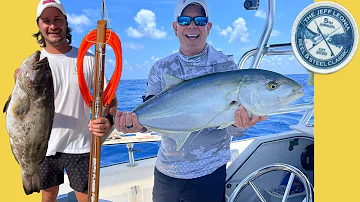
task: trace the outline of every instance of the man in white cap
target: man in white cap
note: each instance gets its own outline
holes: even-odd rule
[[[176,144],[173,139],[163,136],[160,148],[158,152],[154,177],[153,202],[199,201],[204,202],[220,202],[225,201],[225,188],[226,164],[230,159],[230,148],[231,136],[236,136],[241,137],[246,131],[250,127],[261,121],[265,120],[267,116],[260,117],[253,115],[250,119],[244,107],[240,106],[235,114],[235,123],[223,129],[209,128],[211,129],[205,129],[197,135],[198,131],[192,133],[179,151],[176,151]],[[176,36],[178,37],[180,44],[180,51],[155,62],[149,74],[145,100],[159,93],[165,88],[165,84],[163,76],[166,74],[186,80],[207,74],[218,72],[228,71],[238,69],[232,56],[228,56],[218,51],[208,44],[206,40],[212,27],[212,23],[208,21],[209,17],[209,10],[206,0],[179,0],[175,12],[175,21],[172,25]],[[124,113],[119,111],[116,115],[115,126],[118,130],[125,133],[132,132],[147,131],[144,127],[140,125],[135,113]]]
[[[47,151],[45,159],[37,166],[37,170],[40,177],[40,185],[36,184],[33,185],[34,191],[42,190],[42,202],[55,202],[59,189],[59,185],[64,182],[64,167],[70,180],[70,186],[74,189],[78,202],[88,202],[88,176],[90,144],[90,134],[92,133],[97,136],[104,137],[109,131],[113,121],[112,116],[115,115],[117,108],[117,102],[115,97],[110,105],[105,110],[106,116],[90,122],[90,110],[86,105],[82,98],[78,82],[77,69],[77,65],[78,48],[71,46],[71,30],[68,26],[67,17],[63,4],[58,0],[40,0],[37,9],[37,18],[36,20],[39,31],[33,35],[42,48],[40,59],[47,57],[51,68],[54,86],[55,103],[55,114]],[[84,65],[83,69],[87,86],[93,87],[94,56],[91,54],[87,54],[84,59]],[[105,87],[107,83],[105,78]]]

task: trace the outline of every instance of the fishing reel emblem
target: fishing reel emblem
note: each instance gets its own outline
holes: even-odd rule
[[[338,4],[330,2],[319,2],[306,7],[297,17],[293,25],[291,38],[293,50],[295,55],[298,60],[304,67],[313,72],[323,74],[333,73],[339,70],[349,63],[354,56],[358,45],[358,29],[355,21],[351,14],[342,6]]]

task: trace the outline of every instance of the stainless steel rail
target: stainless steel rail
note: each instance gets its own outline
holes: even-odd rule
[[[287,43],[285,44],[278,44],[270,45],[269,47],[265,47],[263,53],[263,55],[293,55],[293,51],[292,48],[291,43]],[[239,60],[238,65],[239,69],[242,69],[249,58],[255,55],[258,51],[258,49],[253,49],[251,50],[246,52]],[[259,66],[258,64],[256,68],[260,67]]]
[[[266,24],[258,45],[256,54],[251,64],[251,68],[255,68],[257,69],[264,54],[264,51],[266,47],[272,31],[274,23],[275,17],[275,0],[267,0],[267,11]]]
[[[292,185],[294,177],[297,176],[298,178],[304,185],[306,196],[306,202],[312,202],[313,200],[313,189],[311,184],[308,180],[305,174],[303,174],[300,170],[293,166],[281,163],[274,163],[276,164],[271,164],[263,167],[257,170],[256,170],[241,181],[237,186],[234,191],[229,198],[228,202],[235,202],[240,194],[245,189],[247,185],[250,185],[256,193],[259,198],[261,201],[265,201],[264,197],[261,194],[257,189],[252,183],[254,180],[263,175],[270,172],[279,170],[282,171],[286,171],[291,173],[291,176],[288,182],[286,189],[286,191],[283,196],[282,202],[286,202],[288,197],[290,188]]]

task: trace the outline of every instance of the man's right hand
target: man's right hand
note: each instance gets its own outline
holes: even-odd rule
[[[120,132],[123,132],[124,134],[129,133],[145,132],[146,130],[146,128],[139,124],[138,119],[135,113],[125,112],[117,111],[114,125],[116,129]]]

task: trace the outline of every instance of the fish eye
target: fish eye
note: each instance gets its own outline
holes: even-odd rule
[[[274,90],[278,88],[279,86],[279,84],[274,81],[271,81],[267,83],[268,87],[270,90]]]

